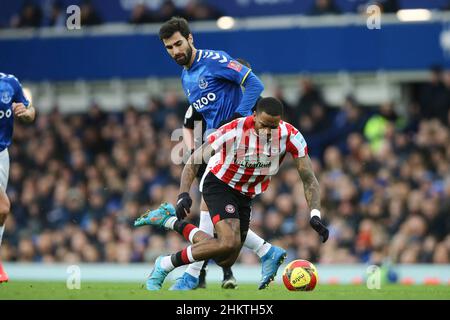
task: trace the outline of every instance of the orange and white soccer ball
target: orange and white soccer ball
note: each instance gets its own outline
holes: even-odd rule
[[[309,291],[313,290],[316,286],[318,282],[318,275],[316,267],[310,262],[306,260],[299,259],[291,262],[285,267],[283,274],[283,282],[287,289],[293,291]]]

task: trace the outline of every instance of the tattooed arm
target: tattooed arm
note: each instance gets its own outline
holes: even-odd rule
[[[180,185],[180,193],[188,193],[193,182],[200,167],[203,162],[204,158],[206,163],[213,154],[214,154],[214,150],[208,142],[205,142],[200,148],[196,149],[192,155],[189,158],[182,172],[181,180]]]
[[[305,195],[310,210],[316,209],[320,211],[320,187],[317,179],[313,171],[311,162],[310,158],[307,154],[305,157],[297,158],[295,160],[298,172],[303,183]]]
[[[310,222],[311,227],[320,235],[322,242],[324,242],[328,239],[329,233],[328,229],[324,225],[321,220],[320,205],[320,187],[317,179],[313,171],[311,162],[310,158],[307,154],[305,157],[296,158],[295,160],[298,172],[303,183],[305,196],[306,200],[311,211],[311,215]]]
[[[194,151],[189,158],[181,174],[180,191],[177,202],[176,208],[177,218],[180,220],[184,219],[191,210],[192,202],[191,196],[189,195],[189,191],[197,173],[200,166],[203,160],[208,161],[214,151],[210,144],[206,141],[201,147]]]

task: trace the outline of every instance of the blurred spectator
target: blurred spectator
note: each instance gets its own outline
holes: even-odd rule
[[[283,120],[284,120],[290,123],[295,123],[297,117],[297,113],[295,108],[284,98],[283,90],[281,86],[276,86],[274,90],[274,92],[273,96],[280,100],[283,104],[284,105],[284,109]]]
[[[129,22],[129,23],[134,24],[140,24],[151,23],[155,21],[155,20],[151,12],[148,8],[143,2],[142,4],[138,4],[133,8]]]
[[[314,104],[319,104],[324,105],[324,103],[321,91],[315,86],[310,78],[305,77],[300,80],[299,84],[300,88],[300,97],[296,107],[297,109],[298,116],[300,115],[309,114]]]
[[[186,15],[183,10],[180,9],[176,7],[176,6],[172,0],[165,0],[162,4],[159,9],[155,14],[156,18],[156,22],[164,22],[170,19],[171,17],[176,16],[186,17]]]
[[[333,0],[315,0],[314,4],[310,10],[309,13],[311,15],[318,15],[333,14],[337,14],[341,13],[340,9],[338,7],[334,2]]]
[[[348,137],[353,133],[362,131],[366,122],[367,114],[358,104],[353,96],[348,95],[345,100],[342,108],[336,112],[324,107],[322,103],[318,103],[314,104],[306,115],[301,115],[299,121],[299,126],[304,134],[309,145],[308,150],[311,155],[315,157],[321,158],[323,152],[327,146],[333,145],[339,148],[341,152],[349,153],[347,141]],[[306,124],[307,130],[303,131]],[[314,99],[314,95],[310,96]]]
[[[380,149],[385,141],[385,140],[395,127],[398,117],[395,111],[392,103],[384,103],[380,108],[379,113],[373,114],[368,120],[364,127],[364,133],[365,137],[369,142],[373,151],[377,153]]]
[[[378,0],[374,3],[380,7],[382,12],[385,13],[396,13],[399,9],[398,1],[396,0]]]
[[[347,138],[351,133],[356,132],[361,132],[366,122],[366,115],[352,95],[348,95],[345,100],[344,105],[340,112],[337,113],[331,128],[326,133],[329,137],[333,137],[332,143],[338,147],[345,152],[347,151]]]
[[[23,6],[18,16],[13,16],[11,20],[11,27],[16,28],[34,27],[35,28],[40,27],[42,22],[42,11],[40,7],[32,1],[26,1]]]
[[[62,27],[66,26],[66,16],[64,8],[60,2],[56,1],[52,3],[50,10],[48,25],[54,27]]]
[[[185,9],[186,18],[190,21],[215,20],[220,18],[223,14],[215,8],[206,2],[202,0],[190,0],[186,6]]]
[[[438,66],[433,66],[430,70],[430,81],[422,86],[419,97],[420,101],[421,115],[427,119],[434,118],[440,119],[442,121],[447,118],[450,107],[450,71],[443,72],[442,67]]]
[[[91,26],[98,25],[102,24],[102,20],[96,9],[94,7],[90,0],[84,0],[80,7],[81,11],[81,25],[84,26]]]

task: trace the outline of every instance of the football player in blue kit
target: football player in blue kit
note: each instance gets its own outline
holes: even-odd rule
[[[12,141],[14,119],[18,119],[26,123],[34,121],[35,117],[35,110],[31,105],[30,101],[25,96],[23,88],[17,78],[11,75],[0,73],[0,250],[2,238],[5,228],[5,222],[10,210],[10,203],[6,193],[6,189],[9,175],[9,159],[8,148]],[[8,276],[3,267],[0,260],[0,283],[8,282]]]
[[[195,49],[193,37],[186,19],[173,17],[161,26],[159,35],[169,55],[183,68],[181,78],[183,90],[190,104],[186,116],[187,118],[191,112],[200,114],[206,124],[206,130],[210,132],[233,119],[251,115],[252,110],[264,89],[263,84],[250,68],[240,63],[223,51],[203,49]],[[265,288],[273,279],[279,267],[286,257],[286,251],[267,242],[249,229],[243,245],[252,250],[260,257],[262,264],[262,274],[260,288]],[[200,274],[204,262],[197,262],[189,265],[186,271],[171,288],[171,290],[190,290],[198,287]],[[200,209],[200,218],[199,229],[209,234],[214,234],[214,228],[209,211],[203,198]],[[236,288],[236,281],[230,268],[224,268],[223,288]],[[179,195],[178,202],[193,203],[188,193]],[[184,211],[177,212],[177,219],[182,220],[187,215]],[[186,143],[193,150],[193,138],[187,137]],[[207,164],[203,164],[201,172],[197,177],[201,179]]]

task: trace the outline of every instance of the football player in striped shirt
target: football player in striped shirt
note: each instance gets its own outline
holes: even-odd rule
[[[170,56],[183,68],[181,77],[183,89],[190,104],[187,112],[193,116],[200,113],[206,125],[206,130],[214,130],[222,124],[239,117],[251,115],[252,111],[264,88],[263,84],[250,68],[234,59],[223,51],[200,49],[195,48],[189,26],[185,19],[174,17],[162,25],[160,31],[160,38]],[[274,275],[286,256],[286,250],[270,244],[249,229],[244,245],[255,252],[261,258],[262,268],[262,283],[266,282]],[[189,266],[181,278],[172,286],[171,290],[184,290],[195,289],[198,285],[203,263],[198,262]],[[200,220],[199,229],[213,235],[214,229],[207,205],[202,201],[200,209]],[[234,288],[237,284],[230,267],[223,268],[224,276],[222,287],[227,288]],[[203,175],[204,165],[198,172],[199,179]],[[184,213],[180,213],[179,220],[185,217]],[[186,142],[192,141],[192,138],[186,138]]]
[[[310,224],[324,242],[328,239],[329,231],[321,221],[320,188],[312,168],[311,161],[307,153],[307,144],[301,133],[293,126],[281,120],[283,106],[279,100],[269,97],[260,100],[253,115],[236,119],[220,128],[208,136],[208,141],[192,155],[184,168],[181,179],[179,200],[175,210],[170,204],[163,204],[157,209],[137,219],[136,225],[150,224],[175,230],[193,244],[181,251],[171,255],[158,257],[154,268],[147,281],[147,290],[159,290],[168,273],[179,266],[207,259],[214,259],[218,265],[228,267],[233,265],[237,258],[247,234],[250,222],[252,199],[266,190],[269,185],[272,176],[276,174],[287,153],[292,155],[304,187],[305,198],[310,209]],[[203,158],[211,154],[205,174],[202,179],[200,187],[205,201],[210,211],[217,238],[213,238],[210,234],[203,232],[195,226],[177,218],[181,211],[187,214],[192,203],[189,193],[190,188]],[[274,274],[267,282],[260,284],[259,289],[264,289],[274,278]]]
[[[206,133],[206,123],[202,115],[194,108],[191,105],[186,112],[183,125],[183,139],[187,147],[191,154],[195,149],[195,147],[203,144]],[[271,244],[265,241],[255,233],[251,229],[247,235],[245,246],[253,251],[262,258],[267,254],[265,251],[269,251]],[[235,288],[237,283],[232,273],[231,268],[223,268],[223,274],[222,289]],[[209,213],[206,205],[203,200],[201,205],[204,210],[201,214],[201,219],[200,229],[206,225],[211,229],[213,229]],[[198,279],[198,284],[197,288],[206,288],[206,272],[208,261],[204,261]],[[197,276],[199,263],[193,263],[186,269],[186,274],[192,273]],[[202,177],[205,172],[207,163],[203,162],[198,171],[196,177],[200,183]],[[237,58],[236,61],[250,69],[252,68],[249,62],[241,58]],[[283,249],[274,246],[274,249],[281,253]],[[185,275],[176,282],[184,282]],[[230,122],[224,119],[223,124]],[[269,277],[269,269],[266,276]],[[263,263],[268,262],[267,258]],[[255,105],[252,110],[257,106]],[[276,267],[275,265],[272,269]]]

